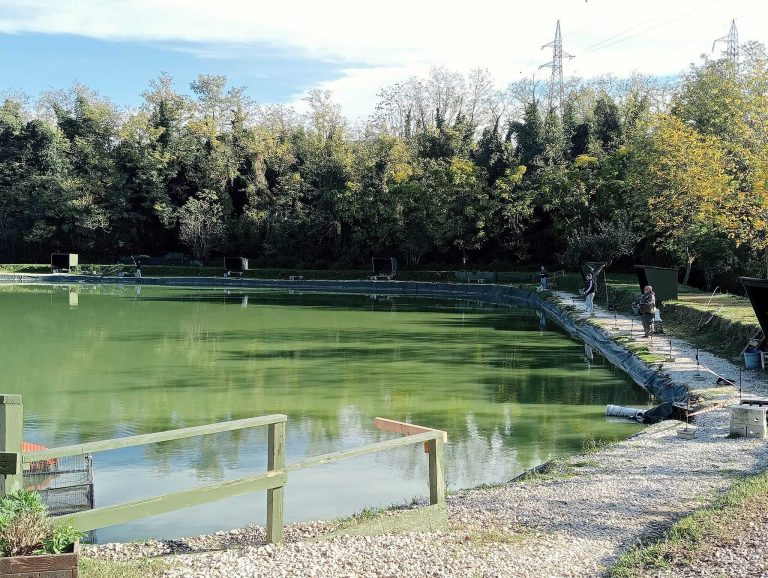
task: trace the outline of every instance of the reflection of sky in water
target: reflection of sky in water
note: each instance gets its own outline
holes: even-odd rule
[[[25,385],[13,392],[25,396],[25,439],[54,446],[273,413],[287,413],[287,463],[392,437],[372,428],[372,418],[378,415],[448,430],[447,472],[449,490],[505,480],[556,455],[580,450],[586,436],[615,439],[635,432],[638,425],[605,422],[604,404],[644,405],[649,399],[600,357],[589,353],[528,310],[489,307],[459,302],[409,298],[375,301],[363,296],[295,295],[271,292],[226,295],[221,291],[174,290],[146,287],[137,296],[133,287],[81,288],[75,301],[70,290],[55,288],[0,290],[0,313],[16,331],[0,336],[0,356],[8,382]],[[263,471],[266,463],[266,428],[261,428],[96,454],[94,458],[96,505],[115,504]],[[427,494],[427,457],[419,445],[291,473],[286,491],[286,520],[326,519]],[[97,531],[99,541],[189,535],[264,521],[265,492],[261,492]]]

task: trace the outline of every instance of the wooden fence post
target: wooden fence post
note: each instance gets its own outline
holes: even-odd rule
[[[444,466],[444,441],[442,436],[438,436],[428,442],[429,454],[429,475],[430,497],[430,505],[438,504],[445,505],[446,488]]]
[[[0,497],[18,490],[22,489],[21,452],[23,424],[23,412],[22,399],[21,395],[5,394],[0,394],[0,454],[8,454],[2,457],[4,471],[11,472],[0,476]]]
[[[284,486],[267,490],[267,506],[266,539],[268,544],[274,543],[278,544],[283,542],[284,508]],[[285,442],[286,422],[282,422],[268,425],[268,470],[285,470]]]

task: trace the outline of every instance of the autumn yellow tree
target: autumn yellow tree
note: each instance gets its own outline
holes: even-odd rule
[[[650,216],[663,240],[672,251],[684,254],[687,260],[686,283],[690,273],[690,269],[698,254],[698,249],[704,237],[719,231],[730,233],[737,228],[737,216],[733,212],[735,205],[733,184],[728,172],[729,161],[715,137],[701,134],[691,126],[675,116],[667,115],[657,115],[650,138],[650,159],[644,180],[648,194],[648,208]],[[732,220],[727,228],[722,226]]]

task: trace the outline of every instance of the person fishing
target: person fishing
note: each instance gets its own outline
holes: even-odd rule
[[[643,292],[635,301],[635,305],[639,308],[639,312],[642,318],[642,322],[644,330],[644,337],[649,337],[654,330],[654,325],[656,306],[655,294],[651,285],[649,285],[644,287]]]
[[[594,316],[593,308],[593,304],[596,288],[592,273],[587,273],[585,280],[585,286],[580,291],[581,294],[585,296],[585,313],[591,316]]]
[[[546,290],[548,286],[548,272],[545,266],[542,265],[540,269],[539,275],[540,281],[540,285],[539,290]]]

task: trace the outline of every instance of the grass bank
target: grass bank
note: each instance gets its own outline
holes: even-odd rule
[[[749,339],[755,336],[760,328],[748,299],[732,295],[718,295],[713,298],[704,293],[686,293],[678,300],[665,305],[662,313],[666,327],[671,333],[688,341],[697,347],[714,353],[735,363],[744,363],[740,356]]]
[[[768,471],[738,479],[731,488],[710,506],[699,510],[675,523],[658,542],[634,547],[619,558],[607,573],[610,578],[640,578],[658,570],[679,566],[687,565],[701,555],[703,549],[726,540],[738,530],[747,532],[755,511],[762,511],[768,494]]]
[[[360,280],[369,279],[371,270],[260,268],[253,268],[243,274],[243,278],[260,279],[287,279],[291,276],[301,276],[308,280]],[[142,270],[143,275],[149,277],[221,277],[225,271],[222,266],[208,267],[143,265]],[[432,281],[449,282],[456,281],[456,270],[417,270],[399,269],[396,276],[396,280],[417,281]],[[98,275],[116,275],[122,272],[132,277],[135,269],[132,265],[82,264],[73,269],[73,273],[92,273]],[[0,273],[19,273],[38,274],[51,273],[50,266],[45,264],[0,264]],[[535,272],[497,271],[499,283],[525,283],[530,281]]]

